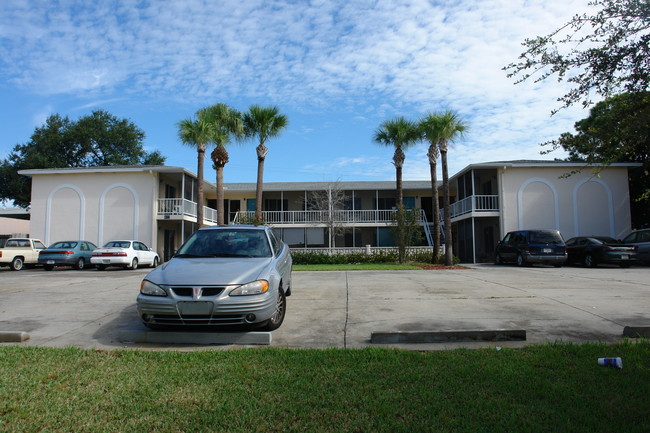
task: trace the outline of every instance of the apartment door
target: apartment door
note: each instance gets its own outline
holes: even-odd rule
[[[241,204],[240,200],[227,200],[228,217],[228,221],[229,223],[233,222],[237,214],[240,210],[241,206]]]

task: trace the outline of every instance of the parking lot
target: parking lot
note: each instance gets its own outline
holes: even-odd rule
[[[510,347],[546,342],[621,341],[624,326],[650,326],[650,267],[602,267],[591,269],[576,267],[555,268],[538,266],[523,268],[489,265],[473,265],[462,270],[294,272],[292,292],[284,325],[272,333],[271,346],[297,348],[360,347],[377,346],[369,341],[373,332],[457,331],[503,329],[526,330],[526,340],[514,342],[393,344],[389,346],[421,350],[432,350],[459,347],[501,346]],[[21,343],[1,343],[54,347],[109,348],[232,348],[232,345],[193,345],[178,341],[171,343],[132,343],[119,336],[126,331],[146,331],[136,314],[135,301],[140,282],[149,270],[110,269],[105,271],[57,269],[48,273],[40,268],[15,272],[2,268],[0,272],[0,332],[27,332],[31,338]]]

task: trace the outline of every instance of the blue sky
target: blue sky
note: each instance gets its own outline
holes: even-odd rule
[[[163,152],[167,165],[182,166],[196,173],[196,152],[178,142],[176,123],[201,108],[221,101],[243,111],[252,104],[277,105],[290,121],[283,135],[269,142],[264,181],[394,180],[391,150],[372,143],[372,135],[382,121],[401,115],[415,119],[430,111],[456,110],[471,126],[464,140],[454,143],[448,155],[451,175],[471,163],[502,160],[562,158],[561,152],[540,156],[540,143],[573,129],[573,123],[589,114],[580,107],[573,107],[551,117],[549,112],[560,105],[556,99],[566,92],[565,84],[553,80],[515,85],[500,68],[517,59],[523,39],[548,33],[568,21],[573,15],[587,11],[587,0],[507,0],[407,1],[195,0],[143,1],[3,0],[0,5],[0,158],[5,158],[15,144],[28,142],[33,131],[54,112],[75,119],[99,108],[132,121],[146,132],[145,148]],[[230,146],[230,162],[225,169],[225,182],[255,182],[257,164],[253,141]],[[404,180],[429,179],[426,145],[421,143],[406,151]],[[206,163],[206,178],[214,183],[215,171]]]

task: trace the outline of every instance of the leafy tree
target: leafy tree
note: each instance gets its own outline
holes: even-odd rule
[[[216,145],[215,149],[212,151],[211,156],[216,173],[217,193],[217,225],[225,225],[223,169],[229,160],[229,156],[226,147],[230,142],[232,138],[241,138],[243,133],[243,129],[241,113],[225,104],[219,103],[200,111],[200,116],[205,118],[212,125],[210,141]]]
[[[438,145],[442,131],[442,126],[440,120],[440,116],[432,113],[426,115],[419,121],[418,126],[422,139],[428,142],[429,146],[427,154],[429,160],[430,168],[432,195],[432,211],[434,228],[433,245],[433,251],[431,263],[435,264],[438,263],[441,240],[439,197],[437,183],[437,161],[440,156],[440,152]]]
[[[449,145],[457,139],[462,138],[468,126],[457,114],[452,111],[445,111],[447,112],[435,115],[437,126],[439,132],[438,139],[438,149],[440,150],[443,182],[443,197],[445,245],[445,262],[446,266],[453,266],[453,247],[451,228],[450,193],[448,170],[447,156]]]
[[[182,120],[177,123],[179,140],[184,144],[197,149],[197,174],[198,180],[195,186],[195,192],[197,203],[197,228],[203,227],[204,215],[204,208],[203,210],[204,196],[203,184],[204,178],[204,168],[205,152],[213,137],[213,124],[206,119],[205,110],[199,110],[195,118],[191,118]]]
[[[279,112],[278,106],[266,107],[262,107],[258,105],[254,105],[249,107],[249,111],[243,114],[243,123],[246,137],[257,137],[259,142],[256,148],[258,163],[257,181],[256,190],[256,211],[255,215],[256,219],[261,219],[262,213],[263,175],[265,158],[268,153],[268,149],[266,143],[268,139],[278,136],[288,123],[287,117]]]
[[[523,44],[527,49],[519,57],[519,61],[508,65],[502,69],[509,71],[508,77],[517,77],[516,84],[525,81],[532,77],[536,83],[554,75],[558,81],[566,81],[572,84],[572,89],[557,100],[564,104],[559,108],[564,108],[581,101],[584,107],[590,105],[593,92],[605,98],[621,91],[634,93],[648,90],[650,79],[649,73],[650,59],[650,2],[646,0],[592,0],[589,5],[601,8],[592,15],[586,13],[574,16],[569,22],[547,35],[525,40]]]
[[[548,143],[553,149],[561,147],[570,154],[569,160],[584,161],[596,165],[596,174],[601,166],[616,162],[639,162],[643,164],[642,169],[630,171],[630,187],[632,222],[634,227],[645,227],[650,220],[650,92],[619,94],[598,103],[591,109],[588,117],[575,123],[576,134],[564,133],[559,138]]]
[[[141,144],[146,134],[133,123],[125,119],[120,119],[102,110],[97,110],[75,122],[66,117],[55,114],[48,117],[44,125],[36,128],[29,142],[16,145],[5,160],[0,163],[0,201],[11,200],[16,206],[29,207],[31,198],[31,178],[18,175],[17,171],[25,169],[80,167],[116,165],[162,165],[166,159],[158,151],[146,152]]]
[[[392,237],[397,240],[398,246],[398,263],[406,263],[408,248],[420,241],[421,237],[420,232],[420,225],[418,221],[418,216],[421,209],[412,209],[400,207],[396,211],[392,216],[392,223],[389,229]]]

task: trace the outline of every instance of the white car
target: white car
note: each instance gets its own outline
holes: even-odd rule
[[[103,270],[108,266],[119,266],[132,269],[137,269],[139,265],[145,265],[153,267],[157,266],[160,260],[158,254],[141,242],[134,240],[116,240],[106,243],[102,248],[94,249],[91,259],[91,263],[95,265],[99,270]]]

